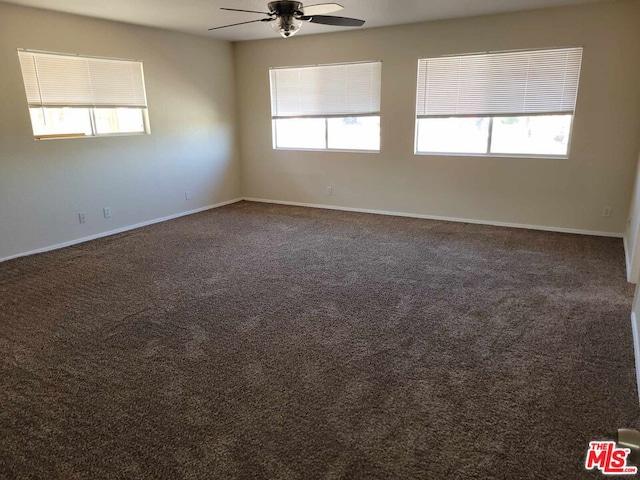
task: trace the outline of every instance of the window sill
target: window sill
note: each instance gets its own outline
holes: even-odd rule
[[[50,140],[69,139],[84,139],[91,138],[114,137],[137,136],[141,136],[150,135],[150,133],[144,132],[132,132],[130,133],[122,133],[102,134],[96,135],[74,134],[63,134],[41,135],[36,135],[32,138],[38,142],[42,140],[46,141]]]
[[[291,151],[314,152],[318,152],[341,153],[354,153],[375,154],[379,154],[381,150],[366,150],[354,149],[350,150],[346,149],[312,149],[294,148],[290,148],[274,147],[273,150],[276,151]]]
[[[570,156],[554,155],[544,155],[522,154],[484,154],[462,153],[451,153],[429,152],[414,152],[414,155],[419,156],[427,156],[458,157],[467,157],[490,158],[502,158],[525,159],[539,159],[562,160],[568,160]]]

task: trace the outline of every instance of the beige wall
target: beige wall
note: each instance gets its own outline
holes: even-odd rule
[[[639,144],[640,106],[640,1],[635,0],[610,3],[348,32],[235,44],[238,85],[244,195],[250,197],[390,211],[621,234],[625,231]],[[413,156],[416,67],[419,57],[483,51],[540,48],[559,46],[584,46],[583,68],[570,160],[425,156]],[[383,62],[382,116],[382,151],[378,154],[276,151],[272,150],[268,67],[378,60]],[[613,208],[612,218],[601,217],[605,205]],[[325,194],[328,185],[333,186],[333,196]]]
[[[241,196],[240,164],[235,151],[235,79],[233,71],[233,50],[231,44],[194,36],[7,5],[0,3],[0,185],[0,259],[41,248],[214,204]],[[152,135],[39,141],[33,140],[16,48],[23,48],[143,60]],[[104,206],[112,207],[113,217],[106,220],[101,212]],[[86,212],[87,224],[79,225],[78,212]],[[193,199],[187,202],[183,194],[189,189]]]

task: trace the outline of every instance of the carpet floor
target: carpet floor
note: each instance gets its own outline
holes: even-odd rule
[[[622,241],[613,239],[243,202],[61,250],[0,263],[0,478],[85,479],[544,479],[602,478],[583,467],[589,440],[614,438],[618,427],[640,427],[630,320],[633,289],[626,281]]]

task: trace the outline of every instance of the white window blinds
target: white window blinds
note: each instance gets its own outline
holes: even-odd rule
[[[362,63],[292,68],[270,69],[272,112],[272,118],[380,115],[381,69],[381,62]]]
[[[143,75],[142,63],[138,61],[109,59],[23,51],[18,51],[28,102],[31,107],[147,107]]]
[[[566,113],[574,113],[576,103],[582,56],[582,48],[557,49],[473,55],[424,59],[419,60],[418,72],[417,113],[418,118],[438,116],[479,116]]]

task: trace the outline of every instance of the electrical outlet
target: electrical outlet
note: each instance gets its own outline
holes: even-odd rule
[[[78,214],[79,219],[79,223],[82,224],[86,223],[86,213],[84,212],[82,212]]]
[[[332,186],[328,186],[327,189],[327,195],[332,195],[333,191],[332,193]]]
[[[604,207],[602,214],[602,216],[606,218],[610,218],[612,213],[612,211],[611,207]]]
[[[111,209],[110,207],[104,207],[103,209],[104,217],[106,218],[110,218],[112,216]]]
[[[190,191],[185,191],[185,200],[191,200],[192,196]]]

